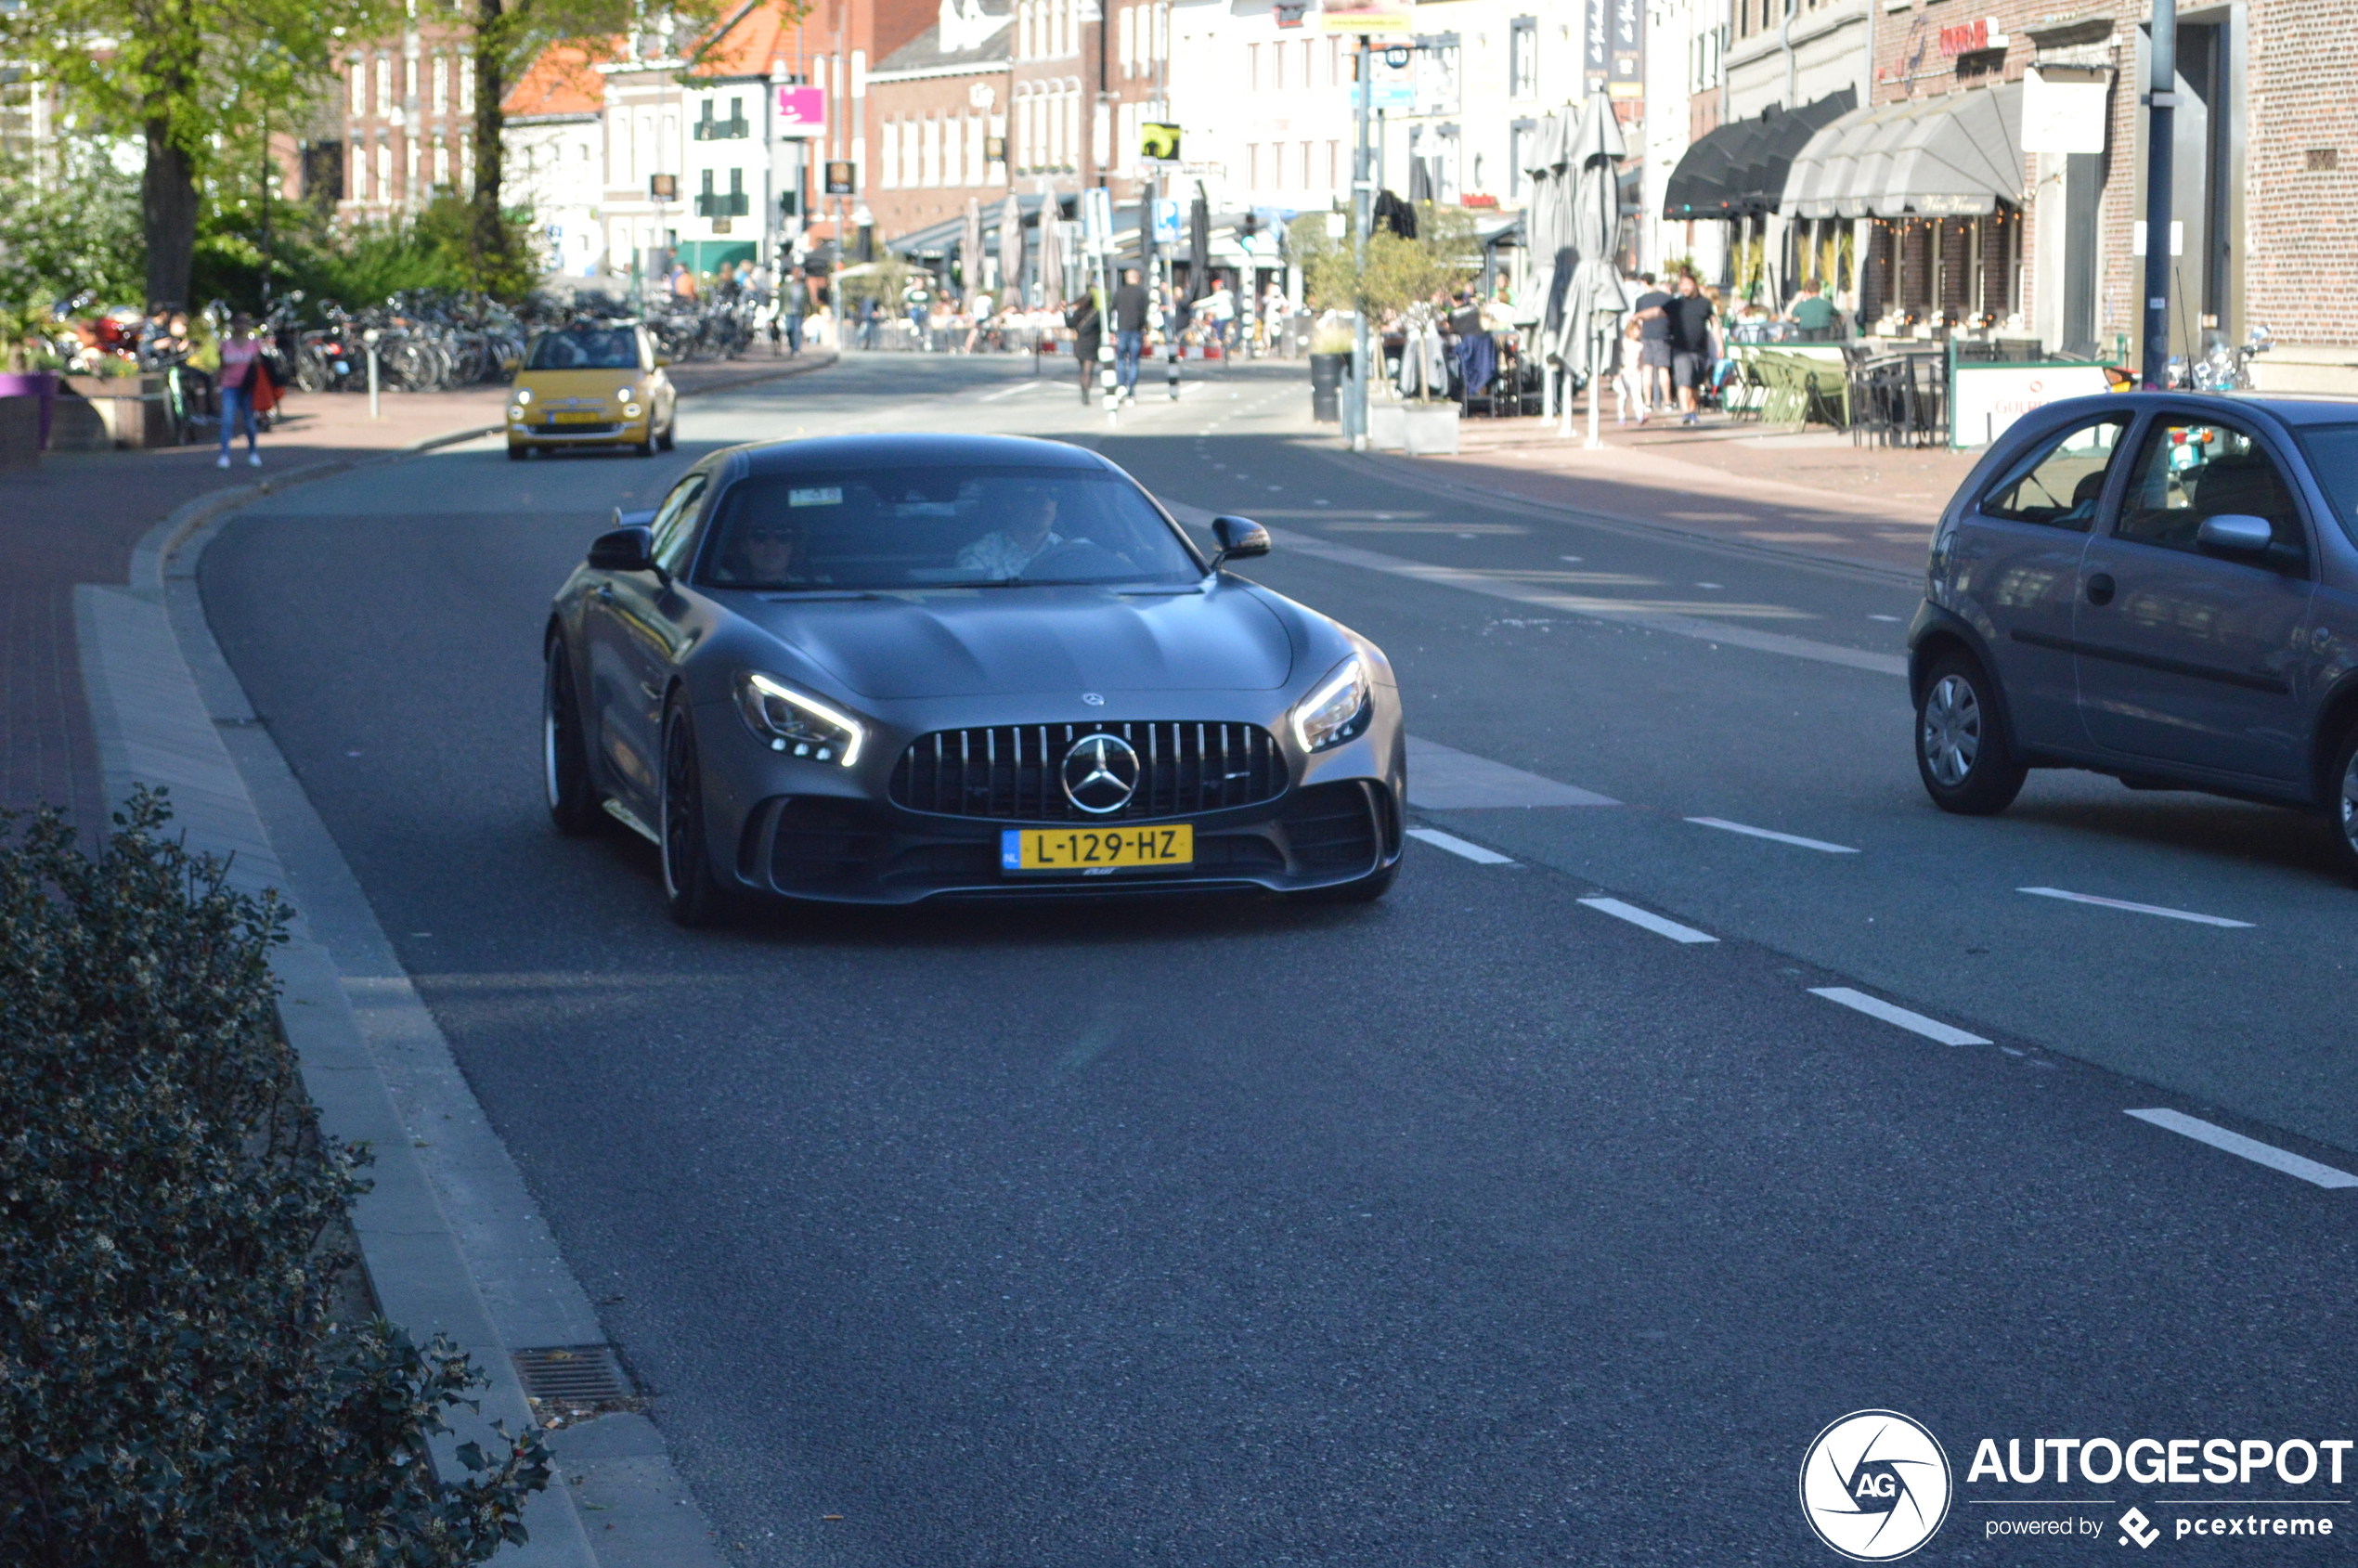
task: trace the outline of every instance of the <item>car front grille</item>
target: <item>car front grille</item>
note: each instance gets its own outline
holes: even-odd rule
[[[538,428],[540,434],[562,436],[570,435],[602,435],[615,434],[623,428],[621,424],[615,422],[570,422],[561,423],[551,421]]]
[[[901,755],[890,779],[892,802],[913,810],[982,819],[1026,822],[1118,821],[1180,815],[1259,804],[1283,793],[1289,778],[1271,733],[1250,723],[1147,722],[1005,726],[947,731],[921,737]],[[1074,742],[1098,732],[1119,736],[1135,749],[1141,763],[1140,780],[1130,800],[1118,810],[1101,814],[1083,812],[1064,794],[1059,769]]]

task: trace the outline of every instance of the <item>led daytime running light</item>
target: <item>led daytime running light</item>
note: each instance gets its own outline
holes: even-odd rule
[[[1295,736],[1304,753],[1314,753],[1351,737],[1344,733],[1370,700],[1370,685],[1363,659],[1354,654],[1296,706],[1291,719]],[[1328,710],[1347,698],[1353,698],[1347,706],[1329,715]]]
[[[778,701],[842,733],[842,739],[837,764],[849,768],[856,763],[864,741],[865,725],[848,715],[757,671],[746,671],[740,676],[741,708],[751,724],[775,745],[783,742],[761,712],[764,700]]]

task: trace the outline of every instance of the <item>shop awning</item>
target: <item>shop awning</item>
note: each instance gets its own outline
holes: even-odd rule
[[[1849,111],[1857,100],[1854,91],[1846,88],[1791,113],[1772,107],[1758,117],[1733,122],[1714,129],[1691,146],[1672,173],[1665,188],[1665,216],[1673,219],[1756,217],[1779,211],[1792,162],[1821,128]]]
[[[2021,204],[2025,165],[2020,144],[2021,84],[2015,83],[1852,110],[1820,130],[1791,162],[1782,194],[1782,211],[1794,217],[1816,218],[1986,216],[2002,202]]]

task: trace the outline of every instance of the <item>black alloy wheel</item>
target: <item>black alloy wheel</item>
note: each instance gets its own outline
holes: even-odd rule
[[[677,924],[693,928],[717,924],[728,914],[728,895],[712,872],[701,792],[700,764],[693,720],[684,705],[676,703],[667,707],[663,732],[663,766],[660,818],[662,870],[667,910]]]
[[[2016,797],[2027,777],[2027,768],[2014,754],[1993,702],[1994,688],[1978,662],[1966,654],[1953,653],[1940,657],[1927,676],[1916,706],[1915,747],[1921,778],[1935,804],[1947,812],[1970,815],[1993,815],[2003,811]]]
[[[574,837],[598,832],[607,819],[592,779],[579,705],[576,695],[570,658],[562,636],[548,640],[544,671],[543,762],[546,797],[552,823],[560,833]]]
[[[662,451],[668,452],[674,450],[676,435],[676,411],[671,420],[666,426],[657,442],[658,447]]]
[[[2358,722],[2352,722],[2335,750],[2329,776],[2330,785],[2326,802],[2329,820],[2334,832],[2339,862],[2346,873],[2358,878]]]

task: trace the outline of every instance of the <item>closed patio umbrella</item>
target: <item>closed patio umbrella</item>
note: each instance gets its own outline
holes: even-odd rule
[[[1188,296],[1191,303],[1207,297],[1211,291],[1210,229],[1211,214],[1208,196],[1199,182],[1190,209],[1188,250],[1189,279]]]
[[[1571,272],[1569,208],[1571,201],[1567,162],[1574,127],[1564,114],[1543,120],[1533,137],[1527,170],[1534,186],[1525,217],[1527,242],[1531,257],[1531,287],[1537,292],[1540,305],[1536,346],[1545,368],[1546,411],[1554,412],[1559,370],[1548,360],[1561,323],[1561,303]]]
[[[1618,118],[1605,95],[1590,94],[1577,136],[1566,159],[1571,192],[1568,227],[1573,270],[1563,295],[1561,330],[1555,341],[1555,351],[1567,367],[1578,366],[1588,379],[1589,447],[1599,446],[1601,379],[1610,359],[1612,339],[1630,307],[1616,261],[1621,219],[1618,162],[1626,150]],[[1568,397],[1563,411],[1563,435],[1571,434]]]
[[[1062,253],[1061,212],[1059,201],[1049,182],[1043,177],[1039,188],[1042,200],[1037,217],[1039,230],[1036,258],[1043,309],[1059,310],[1064,303],[1065,265]]]
[[[960,243],[959,265],[961,271],[961,293],[969,298],[982,288],[982,264],[983,255],[982,225],[978,200],[971,197],[967,200]]]
[[[1006,303],[1019,303],[1022,298],[1023,262],[1025,251],[1020,204],[1012,188],[1004,201],[999,214],[998,240],[1001,292]]]

